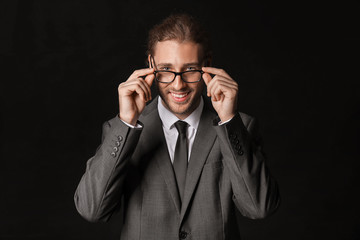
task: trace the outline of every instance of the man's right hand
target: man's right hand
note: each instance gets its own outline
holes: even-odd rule
[[[155,77],[153,73],[155,69],[151,68],[147,68],[134,71],[127,81],[120,84],[118,88],[119,102],[119,106],[120,110],[119,115],[120,119],[127,123],[131,125],[135,125],[140,115],[146,106],[146,102],[151,100],[151,92],[150,88],[152,84]],[[146,76],[144,80],[143,76]]]

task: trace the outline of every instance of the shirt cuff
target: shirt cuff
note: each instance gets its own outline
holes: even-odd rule
[[[137,122],[135,126],[128,123],[119,118],[124,124],[131,128],[140,129],[142,128],[142,124],[141,126],[137,120]]]
[[[232,117],[232,118],[224,122],[219,121],[218,124],[220,126],[225,124],[232,120],[234,117]]]

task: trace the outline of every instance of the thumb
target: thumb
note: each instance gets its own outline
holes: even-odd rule
[[[212,78],[210,74],[208,73],[204,73],[203,75],[203,79],[206,85],[208,85]]]
[[[150,88],[154,80],[155,76],[154,74],[149,74],[144,78],[146,79],[144,79],[146,83],[147,83]]]

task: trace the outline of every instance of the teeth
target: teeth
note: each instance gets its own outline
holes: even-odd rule
[[[182,98],[186,96],[187,94],[188,93],[183,94],[179,94],[171,93],[174,97],[178,98]]]

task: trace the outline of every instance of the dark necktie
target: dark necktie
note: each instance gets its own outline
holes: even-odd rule
[[[187,140],[186,135],[187,123],[179,120],[174,124],[179,133],[179,134],[176,145],[173,165],[176,177],[178,187],[181,200],[183,199],[184,190],[185,186],[186,175],[188,162],[188,157]]]

